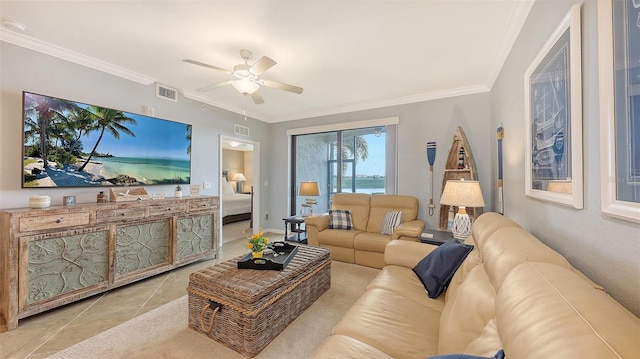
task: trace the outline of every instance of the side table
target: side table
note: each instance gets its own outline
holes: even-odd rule
[[[453,234],[447,231],[433,230],[424,230],[422,234],[421,234],[419,238],[420,242],[434,245],[439,246],[445,243],[454,239]]]
[[[306,243],[307,239],[307,233],[306,228],[301,227],[304,223],[304,217],[298,216],[291,216],[283,218],[284,223],[285,231],[284,237],[285,241],[294,241],[300,243]],[[291,236],[289,236],[289,232],[291,232]]]

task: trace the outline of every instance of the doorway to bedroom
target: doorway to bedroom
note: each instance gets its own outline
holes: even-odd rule
[[[244,238],[252,232],[254,228],[259,228],[259,216],[254,215],[259,207],[259,143],[245,139],[226,136],[221,136],[220,141],[220,194],[220,221],[221,225],[220,237],[221,245],[237,239]]]

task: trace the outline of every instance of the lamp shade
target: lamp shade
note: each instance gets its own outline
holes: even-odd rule
[[[448,180],[446,183],[440,202],[441,204],[454,206],[475,207],[484,207],[485,205],[480,186],[478,181],[456,180]]]
[[[320,196],[320,191],[318,182],[301,182],[299,191],[299,195],[302,196]]]
[[[243,174],[244,173],[236,173],[231,179],[231,181],[243,182],[248,180],[247,179]]]

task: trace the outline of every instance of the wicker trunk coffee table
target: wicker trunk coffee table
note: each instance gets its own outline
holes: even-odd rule
[[[189,327],[249,357],[254,357],[265,347],[291,322],[331,287],[331,261],[329,251],[323,248],[304,246],[299,246],[296,254],[283,271],[268,270],[236,269],[239,257],[190,274],[188,289]]]

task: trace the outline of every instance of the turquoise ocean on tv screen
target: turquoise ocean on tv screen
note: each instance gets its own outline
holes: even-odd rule
[[[134,177],[139,181],[147,184],[166,183],[169,181],[180,179],[189,182],[190,178],[190,164],[189,160],[181,159],[153,158],[113,157],[94,157],[93,161],[101,162],[103,166],[99,173],[106,178],[112,178],[122,174]]]

